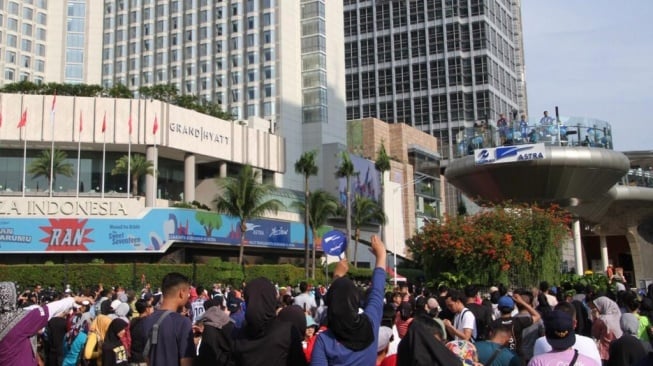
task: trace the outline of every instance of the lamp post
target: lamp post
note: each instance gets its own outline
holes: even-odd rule
[[[397,228],[393,226],[393,273],[394,271],[393,278],[395,286],[397,285],[397,245],[396,234]],[[400,192],[406,187],[412,184],[417,184],[431,177],[423,175],[417,178],[393,188],[393,197],[398,191]],[[404,210],[403,201],[402,199],[401,214],[401,220],[400,225],[403,225],[404,215],[403,217]],[[395,205],[397,200],[393,199],[393,215],[398,214]],[[395,221],[393,218],[393,224]]]

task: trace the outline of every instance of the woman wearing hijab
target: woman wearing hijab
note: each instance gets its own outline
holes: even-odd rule
[[[601,358],[605,363],[609,358],[609,349],[610,343],[616,339],[621,337],[623,333],[620,326],[621,313],[617,303],[605,296],[601,296],[589,304],[593,315],[594,320],[592,326],[592,337],[598,340],[598,347]]]
[[[120,338],[127,332],[128,323],[122,319],[117,318],[112,320],[106,333],[106,335],[102,344],[102,353],[101,357],[103,366],[119,366],[128,365],[128,356],[127,351]]]
[[[97,365],[102,366],[102,356],[101,358],[102,349],[101,345],[105,338],[108,329],[112,321],[112,319],[105,315],[99,314],[90,326],[86,344],[84,350],[83,356],[85,360],[97,360]]]
[[[647,342],[642,341],[637,338],[637,334],[639,326],[639,321],[635,314],[631,313],[625,313],[621,316],[620,323],[623,334],[620,338],[611,343],[609,350],[609,360],[606,366],[630,366],[643,359],[651,349],[651,345]]]
[[[237,330],[234,338],[233,349],[233,356],[236,365],[257,366],[283,365],[294,366],[300,366],[307,365],[302,346],[303,334],[294,326],[288,322],[281,321],[276,318],[277,298],[276,289],[270,280],[262,277],[253,280],[247,284],[244,293],[246,306],[244,327]]]
[[[363,314],[359,313],[359,307],[361,303],[361,293],[350,279],[343,277],[336,279],[332,284],[326,295],[328,329],[318,335],[313,351],[311,362],[311,366],[336,365],[375,365],[377,356],[378,333],[382,316],[384,289],[386,275],[385,271],[386,253],[385,246],[377,236],[373,235],[371,239],[372,253],[376,256],[376,264],[372,278],[372,286]]]
[[[194,364],[196,366],[228,366],[233,365],[233,361],[231,353],[232,345],[232,340],[231,335],[234,329],[234,323],[226,312],[222,310],[219,306],[211,306],[203,313],[200,321],[204,326],[201,341],[198,352],[198,356]]]
[[[75,304],[90,299],[83,297],[68,297],[61,300],[51,302],[43,306],[38,306],[27,309],[17,308],[18,298],[15,284],[11,282],[0,282],[0,365],[15,365],[28,366],[37,365],[37,358],[30,339],[37,334],[40,329],[44,328],[50,319],[58,314],[68,312]]]
[[[397,355],[397,366],[438,366],[461,365],[460,359],[449,350],[442,342],[445,336],[445,334],[437,322],[428,316],[421,315],[414,318],[408,330],[406,335],[399,344]]]

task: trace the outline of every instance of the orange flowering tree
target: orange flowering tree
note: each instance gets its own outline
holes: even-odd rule
[[[408,245],[415,256],[422,259],[427,274],[435,278],[441,272],[454,272],[461,273],[472,279],[474,283],[489,284],[500,282],[518,285],[532,285],[544,279],[556,283],[561,273],[561,244],[569,238],[569,214],[555,206],[544,208],[533,205],[502,204],[484,210],[472,216],[445,217],[441,224],[431,223],[409,241]]]

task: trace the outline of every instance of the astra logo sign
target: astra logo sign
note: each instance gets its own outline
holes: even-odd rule
[[[475,162],[477,165],[494,163],[501,163],[525,161],[545,159],[545,151],[544,144],[535,144],[533,145],[507,146],[492,148],[480,149],[475,151]]]

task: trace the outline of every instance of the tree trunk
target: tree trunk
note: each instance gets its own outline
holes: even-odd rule
[[[241,231],[241,236],[239,254],[239,265],[243,266],[244,254],[246,228],[246,225],[243,220],[240,227]]]
[[[136,175],[132,175],[132,188],[131,186],[132,192],[128,192],[129,194],[129,196],[138,196],[138,183],[139,177]]]
[[[379,204],[384,215],[385,217],[384,196],[385,191],[384,180],[384,172],[381,172],[380,194],[379,203]],[[381,241],[385,243],[385,225],[383,222],[380,227],[380,235]]]
[[[346,239],[348,243],[351,239],[351,230],[352,232],[351,224],[352,226],[351,219],[351,203],[350,180],[350,176],[346,176],[346,216],[347,214],[346,221],[346,233],[347,237]]]
[[[304,263],[305,271],[305,278],[308,279],[309,277],[309,254],[308,233],[310,225],[309,218],[309,179],[307,174],[305,177],[305,192],[304,223],[305,227],[304,234],[305,256],[305,265]]]
[[[357,267],[357,251],[359,242],[360,234],[360,228],[357,227],[355,230],[355,237],[354,256],[353,260],[354,264],[354,267]]]
[[[316,272],[316,247],[318,242],[317,233],[317,232],[314,228],[312,231],[313,238],[312,259],[312,273],[311,278],[315,280]]]

